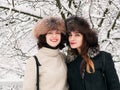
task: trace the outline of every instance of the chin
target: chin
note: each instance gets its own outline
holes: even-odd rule
[[[71,47],[72,49],[76,49],[76,47]]]
[[[52,46],[50,46],[54,48],[58,46],[56,45]]]

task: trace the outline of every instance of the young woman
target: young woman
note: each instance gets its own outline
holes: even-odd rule
[[[59,51],[64,47],[65,37],[65,25],[64,20],[60,19],[62,18],[54,17],[47,17],[37,22],[33,31],[34,32],[34,36],[37,38],[38,42],[37,42],[39,50],[37,54],[36,55],[38,59],[40,64],[41,64],[39,72],[39,90],[68,90],[67,83],[67,68],[65,62],[65,58],[63,54]],[[31,58],[27,60],[26,68],[25,72],[25,76],[23,86],[23,90],[36,90],[36,80],[37,82],[36,75],[36,65],[35,60],[32,56]]]
[[[70,50],[68,52],[69,57],[70,55],[69,62],[67,65],[68,71],[68,78],[69,90],[120,90],[120,83],[115,69],[114,64],[112,59],[111,54],[104,51],[99,51],[98,39],[95,31],[92,30],[86,20],[80,17],[74,16],[72,16],[67,19],[66,20],[66,25],[68,36],[68,45],[70,46]],[[71,58],[72,56],[72,60],[70,60]]]

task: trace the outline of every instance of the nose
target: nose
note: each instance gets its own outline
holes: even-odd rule
[[[56,33],[53,33],[52,37],[56,37]]]

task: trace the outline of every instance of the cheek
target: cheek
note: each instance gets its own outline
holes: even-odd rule
[[[82,38],[76,38],[76,42],[79,42],[77,43],[82,44]]]
[[[68,39],[69,43],[71,40],[71,38],[69,36]]]
[[[81,46],[83,42],[83,41],[82,37],[79,42],[80,42]]]
[[[50,41],[51,36],[50,35],[46,35],[46,42],[47,44],[51,42]]]
[[[58,36],[59,41],[61,41],[61,35]]]
[[[49,36],[47,34],[45,38],[46,38],[46,41],[48,41]]]

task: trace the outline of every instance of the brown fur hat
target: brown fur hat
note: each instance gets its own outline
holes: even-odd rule
[[[37,38],[41,35],[45,34],[50,30],[58,30],[62,33],[65,34],[66,33],[65,28],[65,24],[63,19],[62,18],[54,17],[46,17],[46,18],[39,20],[36,24],[33,30],[33,33],[36,38]]]

